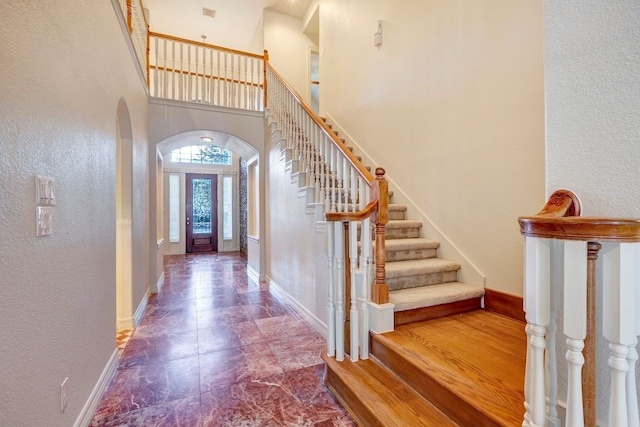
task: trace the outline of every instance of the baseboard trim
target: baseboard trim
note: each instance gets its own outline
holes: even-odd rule
[[[327,336],[327,325],[289,294],[279,285],[274,281],[268,277],[267,281],[269,285],[269,289],[278,297],[288,304],[318,332],[326,338]]]
[[[94,414],[119,364],[118,349],[116,348],[112,354],[89,397],[78,417],[73,427],[85,427],[89,425]]]
[[[164,284],[165,279],[165,275],[164,271],[163,271],[158,280],[156,284],[150,289],[150,293],[152,294],[156,294],[160,292]]]
[[[248,278],[254,285],[259,286],[260,282],[260,277],[258,271],[257,271],[252,267],[248,265],[247,264],[247,269],[246,267]]]
[[[150,295],[150,288],[148,288],[146,292],[134,314],[133,321],[134,319],[134,328],[138,326],[140,323],[146,311],[147,306]]]
[[[490,289],[486,288],[484,298],[484,306],[485,310],[490,311],[507,316],[520,321],[525,321],[525,314],[523,310],[523,297],[518,296]]]

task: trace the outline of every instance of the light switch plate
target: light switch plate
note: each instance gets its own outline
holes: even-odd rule
[[[35,182],[36,184],[36,205],[45,206],[52,206],[55,204],[54,181],[53,179],[37,175],[36,176]]]
[[[36,206],[36,236],[43,236],[50,235],[52,231],[52,208],[49,206]]]

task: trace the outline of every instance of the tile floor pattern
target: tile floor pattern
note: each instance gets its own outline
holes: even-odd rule
[[[146,314],[126,345],[116,373],[93,417],[91,426],[327,426],[356,426],[323,384],[323,365],[319,356],[325,348],[325,340],[291,309],[272,294],[265,285],[257,286],[247,281],[246,259],[237,254],[211,254],[169,256],[165,258],[165,283],[160,293],[150,298]]]

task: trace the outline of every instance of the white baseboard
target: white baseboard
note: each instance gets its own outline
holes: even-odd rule
[[[252,267],[248,265],[247,266],[247,272],[248,278],[251,282],[257,286],[259,286],[260,282],[260,277],[258,272]]]
[[[148,288],[146,292],[134,314],[133,321],[134,319],[134,327],[137,327],[140,323],[146,311],[147,305],[150,295],[150,288]]]
[[[315,330],[326,338],[327,336],[327,325],[290,295],[283,288],[270,278],[268,278],[269,287],[273,292],[289,305],[312,326]]]
[[[165,275],[164,271],[163,271],[158,280],[156,284],[150,289],[150,293],[153,294],[159,293],[161,290],[165,280]]]
[[[118,349],[116,348],[111,356],[97,382],[75,423],[74,422],[74,427],[85,427],[89,425],[94,414],[118,366],[119,361],[118,354]]]

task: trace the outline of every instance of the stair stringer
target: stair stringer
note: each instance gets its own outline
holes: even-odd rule
[[[486,284],[486,277],[482,272],[455,244],[413,201],[397,184],[393,179],[391,175],[386,171],[385,177],[394,191],[394,203],[398,203],[406,205],[409,216],[413,219],[423,223],[422,228],[423,235],[429,236],[429,238],[440,242],[439,253],[440,258],[448,259],[458,263],[462,266],[458,272],[458,280],[469,285],[485,288]],[[346,139],[348,145],[353,146],[358,155],[361,155],[364,163],[375,165],[380,165],[380,163],[371,157],[354,139],[347,131],[342,128],[330,113],[326,112],[324,114],[332,125],[334,130],[339,132],[340,135]]]

